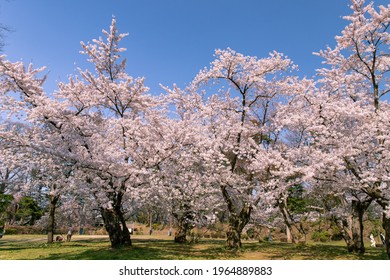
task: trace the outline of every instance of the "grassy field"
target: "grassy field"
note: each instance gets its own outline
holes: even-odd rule
[[[266,242],[244,241],[242,252],[234,252],[224,249],[225,241],[221,239],[204,239],[195,244],[175,244],[171,238],[161,235],[152,236],[142,235],[133,237],[133,247],[118,249],[111,249],[108,236],[92,236],[86,235],[80,236],[74,235],[71,242],[59,242],[47,245],[45,235],[6,235],[0,241],[0,260],[212,260],[242,259],[249,260],[375,260],[388,259],[383,248],[368,248],[363,256],[348,253],[344,242],[312,243],[304,245],[298,245],[276,242]]]

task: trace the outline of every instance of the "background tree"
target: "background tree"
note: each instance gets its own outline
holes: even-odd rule
[[[344,193],[350,202],[352,214],[358,225],[353,232],[356,251],[364,252],[362,218],[365,211],[374,198],[383,205],[384,214],[387,212],[388,194],[386,187],[388,183],[388,156],[384,151],[388,149],[388,102],[381,100],[389,90],[387,83],[389,67],[388,52],[389,37],[387,30],[389,23],[389,7],[380,6],[378,13],[373,7],[372,3],[364,7],[364,1],[352,1],[351,7],[353,14],[344,18],[352,22],[344,30],[341,36],[336,37],[337,45],[334,49],[328,49],[319,53],[329,67],[318,70],[320,78],[318,82],[317,89],[294,97],[286,111],[281,109],[280,113],[289,125],[305,124],[307,138],[313,148],[309,161],[312,168],[312,179],[333,184],[335,193]],[[384,226],[386,225],[386,215],[384,215]]]
[[[283,74],[293,66],[290,60],[277,52],[271,53],[268,58],[259,59],[255,57],[245,56],[230,49],[225,50],[217,50],[215,54],[216,58],[211,64],[210,68],[200,71],[188,91],[200,91],[197,98],[203,100],[202,90],[218,91],[217,94],[206,94],[204,102],[199,111],[201,118],[201,125],[207,126],[207,135],[210,147],[209,151],[204,155],[205,159],[213,173],[213,183],[220,191],[229,212],[229,228],[227,232],[227,247],[237,249],[241,247],[241,233],[250,220],[251,215],[254,205],[258,203],[260,198],[255,196],[255,191],[259,186],[248,166],[255,155],[274,135],[268,129],[270,112],[274,103],[280,96],[280,87],[284,86]],[[218,88],[218,84],[222,86]]]
[[[116,24],[114,18],[109,32],[103,31],[107,38],[106,43],[101,38],[88,45],[82,44],[84,51],[95,65],[95,76],[88,71],[80,71],[81,78],[70,78],[69,83],[59,83],[59,89],[53,98],[45,94],[42,88],[45,77],[39,77],[39,73],[44,69],[34,69],[31,65],[26,70],[21,62],[11,63],[1,56],[0,65],[1,81],[3,88],[1,99],[3,112],[8,113],[10,117],[18,117],[30,123],[29,132],[23,138],[16,133],[2,132],[2,137],[31,152],[32,149],[37,153],[31,161],[38,160],[40,167],[44,166],[51,171],[44,177],[55,180],[50,184],[53,209],[59,198],[57,191],[69,185],[63,183],[72,176],[80,188],[89,188],[99,205],[113,247],[131,244],[130,237],[123,215],[122,203],[129,184],[136,186],[142,184],[147,168],[154,164],[155,157],[145,154],[151,150],[150,140],[158,140],[158,135],[149,129],[156,126],[152,122],[154,117],[152,97],[146,94],[148,89],[144,86],[142,77],[135,79],[125,73],[126,60],[118,62],[122,49],[118,47],[118,42],[126,35],[117,33]],[[48,219],[50,224],[54,224],[52,219]],[[145,125],[148,116],[149,126]],[[158,154],[154,149],[151,154]],[[20,96],[12,95],[20,92]]]
[[[207,149],[202,138],[203,132],[196,122],[197,116],[188,111],[184,112],[182,107],[180,114],[177,119],[166,120],[164,127],[164,132],[160,140],[166,142],[165,146],[168,152],[162,161],[157,165],[156,184],[154,187],[158,191],[161,202],[158,204],[164,204],[169,214],[175,219],[177,227],[174,238],[175,242],[180,243],[188,242],[187,238],[194,227],[208,226],[214,219],[214,212],[219,206],[220,198],[210,182],[210,173],[202,155],[204,154]],[[175,103],[175,98],[173,94],[171,102]]]
[[[77,177],[83,187],[88,189],[96,198],[113,248],[124,245],[131,245],[130,235],[126,224],[123,206],[129,190],[147,184],[146,178],[159,160],[160,147],[156,144],[160,139],[159,126],[159,119],[161,115],[157,109],[158,104],[149,94],[143,78],[133,78],[126,73],[126,60],[120,60],[120,53],[125,50],[119,47],[119,43],[126,35],[117,33],[115,18],[113,19],[109,31],[103,31],[106,41],[100,38],[87,45],[82,43],[83,53],[87,55],[95,68],[93,74],[88,70],[80,71],[80,77],[71,78],[68,83],[60,83],[58,97],[66,99],[68,103],[67,108],[73,108],[72,114],[75,118],[71,124],[69,135],[77,135],[77,142],[73,141],[72,156],[76,161]]]
[[[383,99],[390,90],[388,83],[390,70],[389,51],[390,37],[388,31],[390,23],[390,6],[379,6],[379,10],[374,8],[374,2],[365,5],[365,1],[357,0],[351,4],[352,14],[343,18],[351,23],[342,31],[342,35],[336,37],[337,44],[335,48],[322,51],[318,54],[325,59],[325,63],[330,67],[319,70],[319,74],[324,77],[320,82],[323,86],[321,90],[325,90],[330,94],[338,95],[360,105],[350,109],[358,111],[365,110],[365,115],[360,115],[360,122],[356,120],[354,128],[360,131],[359,136],[354,139],[356,145],[351,145],[344,142],[349,149],[340,154],[346,171],[351,174],[360,185],[357,192],[363,193],[352,200],[352,206],[361,217],[374,198],[384,209],[383,224],[386,230],[388,226],[387,213],[389,198],[387,189],[388,183],[388,155],[383,151],[388,149],[388,118],[389,104]],[[387,244],[389,239],[389,233],[387,233]],[[349,124],[353,126],[350,117]],[[342,140],[349,140],[346,136]],[[365,200],[360,199],[365,195]],[[360,250],[364,250],[363,244]],[[364,134],[368,132],[369,136]]]

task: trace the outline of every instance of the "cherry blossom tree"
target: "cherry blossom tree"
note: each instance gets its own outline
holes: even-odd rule
[[[251,165],[252,171],[258,182],[262,188],[258,191],[263,197],[268,198],[264,201],[270,205],[268,206],[278,208],[286,227],[286,234],[293,243],[300,241],[306,241],[306,232],[303,227],[302,222],[305,220],[303,215],[299,215],[299,219],[295,218],[292,212],[290,203],[292,192],[298,188],[303,190],[306,183],[306,179],[305,172],[307,168],[305,165],[305,157],[309,151],[304,145],[300,146],[293,146],[285,140],[277,139],[272,145],[265,148],[261,151],[257,153],[255,159]]]
[[[351,0],[352,14],[344,17],[349,23],[336,39],[336,46],[316,53],[324,59],[324,67],[318,70],[318,80],[299,79],[290,73],[295,67],[289,58],[274,51],[264,58],[243,55],[230,49],[216,50],[214,61],[198,73],[186,89],[164,87],[167,93],[164,99],[150,94],[143,78],[130,76],[126,71],[126,60],[120,57],[125,50],[119,43],[128,34],[119,34],[113,18],[109,31],[102,30],[104,37],[81,44],[82,52],[92,65],[91,69],[80,70],[66,82],[59,82],[56,92],[46,93],[43,88],[45,68],[26,67],[22,61],[12,62],[0,55],[0,112],[5,121],[0,124],[1,168],[0,192],[4,192],[7,182],[20,172],[36,171],[20,186],[27,190],[43,184],[49,191],[48,243],[53,241],[55,211],[61,198],[71,195],[93,198],[100,211],[113,248],[131,245],[130,234],[126,224],[126,212],[131,210],[133,201],[152,207],[158,203],[175,218],[179,226],[175,238],[176,242],[184,242],[192,227],[212,220],[217,208],[228,209],[227,248],[237,249],[241,248],[241,234],[250,221],[262,219],[271,206],[276,206],[294,241],[298,240],[297,232],[305,235],[304,229],[292,216],[287,202],[293,188],[304,188],[312,193],[321,192],[333,197],[333,207],[324,207],[334,219],[350,251],[364,253],[363,215],[374,200],[382,207],[387,254],[390,258],[390,169],[390,104],[384,99],[389,91],[390,66],[389,45],[390,6],[375,8],[373,3],[367,4],[362,0]]]
[[[17,116],[30,123],[30,133],[22,139],[16,134],[3,134],[15,143],[20,143],[19,147],[27,147],[47,156],[48,161],[42,165],[51,166],[50,159],[61,160],[62,164],[71,168],[70,175],[80,188],[88,188],[97,200],[113,247],[132,244],[123,214],[123,200],[129,187],[136,187],[145,183],[146,176],[159,159],[157,145],[160,135],[158,131],[160,114],[156,108],[158,104],[149,94],[143,78],[134,78],[125,73],[126,60],[120,60],[120,53],[125,51],[117,45],[127,34],[117,34],[115,18],[109,32],[103,31],[106,41],[101,38],[90,44],[82,43],[83,51],[95,67],[94,72],[79,70],[79,76],[70,77],[68,83],[59,83],[59,89],[51,96],[44,93],[42,87],[45,77],[38,77],[44,69],[35,69],[31,66],[26,70],[22,62],[12,63],[1,57],[2,109],[10,114],[10,118]],[[13,96],[18,92],[21,96]]]
[[[148,183],[149,174],[160,160],[160,154],[165,148],[159,146],[160,134],[159,130],[161,114],[157,108],[159,104],[148,92],[148,88],[144,86],[144,78],[132,78],[125,72],[126,60],[120,61],[120,53],[125,50],[119,47],[119,43],[127,34],[117,34],[115,18],[109,32],[103,31],[106,37],[106,42],[101,37],[90,44],[82,44],[83,49],[82,53],[87,55],[95,68],[93,74],[88,70],[80,71],[80,77],[70,78],[69,83],[60,83],[57,97],[66,100],[68,108],[72,108],[73,119],[68,135],[78,135],[73,141],[71,156],[75,157],[77,169],[81,170],[79,175],[85,182],[85,187],[89,188],[97,200],[113,247],[124,245],[131,245],[130,236],[123,213],[123,201],[129,188],[136,188]]]
[[[350,204],[352,222],[350,226],[352,233],[352,243],[347,246],[353,250],[364,254],[363,231],[363,225],[362,221],[364,212],[374,198],[384,208],[383,225],[388,236],[388,181],[388,128],[389,124],[388,120],[389,104],[383,98],[388,92],[389,56],[388,52],[389,36],[387,29],[389,25],[389,7],[380,6],[378,12],[374,8],[373,3],[364,6],[364,1],[356,0],[351,4],[352,14],[344,18],[351,22],[343,31],[341,36],[336,36],[337,46],[333,49],[329,48],[317,54],[324,58],[324,64],[329,66],[318,70],[319,77],[317,90],[296,95],[285,109],[280,110],[280,115],[288,126],[295,127],[300,124],[304,124],[306,137],[313,150],[308,161],[312,169],[311,173],[312,183],[321,186],[332,186],[336,195],[342,195]]]
[[[177,227],[174,238],[175,242],[180,243],[188,242],[187,238],[194,227],[206,227],[215,221],[215,217],[214,212],[219,210],[221,198],[210,180],[211,173],[209,168],[209,164],[203,156],[209,149],[209,139],[204,139],[205,131],[206,127],[199,124],[199,115],[193,113],[197,104],[192,102],[192,96],[188,95],[176,87],[172,90],[166,87],[165,88],[168,94],[165,98],[167,106],[171,108],[171,118],[166,120],[164,124],[164,131],[160,141],[164,143],[166,154],[163,161],[158,164],[158,172],[155,174],[152,187],[158,192],[159,204],[163,202],[166,206],[168,213],[175,219]]]
[[[4,139],[0,139],[0,194],[12,193],[14,187],[19,185],[23,179],[24,175],[24,171],[23,166],[17,165],[8,159],[14,158],[14,154],[18,152],[17,150],[13,149],[11,144]],[[12,125],[5,123],[2,124],[5,131],[9,130],[19,125]],[[18,128],[19,133],[23,133],[23,129],[21,124],[19,130]]]
[[[335,48],[322,51],[318,54],[325,59],[324,63],[331,67],[318,70],[323,79],[319,81],[323,85],[321,89],[331,94],[338,95],[342,98],[352,100],[350,111],[342,112],[345,121],[349,121],[350,129],[341,132],[344,147],[344,151],[338,155],[343,161],[344,169],[354,177],[354,185],[358,185],[358,194],[354,191],[356,197],[352,201],[352,206],[360,213],[366,210],[373,198],[382,206],[384,211],[383,224],[387,236],[386,243],[389,256],[389,221],[388,217],[389,199],[388,186],[389,182],[388,155],[387,151],[389,144],[388,138],[389,124],[388,118],[389,108],[388,102],[383,99],[390,90],[388,82],[390,67],[389,51],[390,35],[388,31],[390,23],[390,6],[380,6],[376,10],[373,3],[365,5],[365,1],[355,0],[351,4],[352,14],[343,18],[350,22],[342,32],[341,36],[336,37],[337,44]],[[357,123],[350,123],[354,117]],[[355,129],[359,135],[350,130]],[[353,109],[356,113],[350,113]],[[359,112],[358,116],[353,116]]]
[[[7,143],[6,154],[7,162],[13,166],[18,166],[27,171],[36,168],[36,170],[44,170],[41,174],[41,179],[47,183],[50,189],[50,209],[48,229],[48,243],[53,242],[55,209],[61,194],[66,185],[64,178],[64,166],[66,162],[62,155],[64,153],[58,153],[58,146],[64,148],[67,144],[60,132],[60,123],[58,119],[61,113],[53,108],[60,108],[59,103],[45,96],[42,86],[45,80],[45,75],[40,75],[45,68],[34,69],[32,63],[26,69],[22,62],[13,63],[6,60],[4,55],[0,59],[0,66],[2,93],[0,97],[2,114],[7,116],[8,122],[3,124],[0,136],[2,140]],[[31,180],[27,180],[25,187],[35,183]],[[23,131],[19,130],[22,123]]]
[[[269,57],[261,59],[240,54],[230,49],[215,51],[215,58],[210,67],[200,71],[186,91],[196,102],[192,110],[200,116],[199,125],[207,128],[203,135],[207,138],[209,148],[203,156],[210,172],[210,179],[213,185],[219,189],[229,213],[229,227],[227,231],[227,248],[237,249],[241,247],[241,233],[250,220],[253,208],[261,199],[261,195],[256,191],[261,185],[252,172],[250,165],[263,146],[267,146],[276,136],[270,128],[270,115],[273,111],[274,104],[279,100],[284,90],[289,87],[291,81],[286,77],[285,73],[294,67],[291,61],[278,52],[271,53]],[[208,90],[217,92],[216,94],[208,93]]]

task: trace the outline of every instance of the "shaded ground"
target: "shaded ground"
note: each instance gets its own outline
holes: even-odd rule
[[[225,249],[225,241],[221,239],[204,239],[195,244],[175,244],[172,239],[165,236],[133,236],[133,247],[112,250],[107,236],[74,236],[71,242],[65,242],[46,244],[46,236],[40,235],[6,235],[0,241],[0,260],[25,260],[30,259],[53,260],[196,260],[219,259],[224,260],[228,259],[265,260],[337,260],[376,260],[387,259],[384,248],[368,248],[363,256],[356,254],[348,254],[344,242],[310,243],[304,246],[277,242],[263,242],[247,241],[243,243],[243,248],[241,252],[230,251]]]

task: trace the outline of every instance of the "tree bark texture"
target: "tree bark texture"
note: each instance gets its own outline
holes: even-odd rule
[[[177,243],[186,243],[187,241],[187,236],[191,230],[192,229],[193,213],[191,212],[187,212],[183,215],[179,215],[175,213],[173,215],[176,219],[178,222],[178,228],[176,232],[175,233],[174,242]]]
[[[123,246],[130,246],[132,245],[129,231],[126,225],[123,215],[121,211],[117,209],[109,209],[101,208],[101,212],[103,219],[106,231],[107,231],[109,236],[112,248],[119,248]]]
[[[229,223],[227,233],[226,231],[227,236],[226,247],[229,249],[237,250],[242,247],[241,238],[242,231],[249,222],[252,210],[252,205],[244,201],[241,201],[242,206],[240,208],[238,203],[234,201],[233,195],[229,193],[226,186],[221,186],[221,190],[229,212],[230,217],[229,218]]]
[[[335,223],[343,239],[346,243],[348,251],[348,252],[352,253],[354,250],[354,244],[351,236],[349,232],[351,231],[351,223],[347,220],[349,219],[343,219],[335,217],[333,217]],[[350,219],[351,220],[352,220],[351,216]]]
[[[250,205],[245,204],[239,214],[231,213],[229,220],[229,224],[227,232],[227,238],[226,245],[228,249],[238,250],[242,247],[241,238],[242,231],[246,225],[247,225],[250,219],[252,208]]]
[[[53,196],[50,196],[49,201],[49,208],[48,225],[47,229],[48,235],[47,243],[53,243],[54,239],[55,227],[55,212],[59,198],[58,194]]]
[[[352,203],[352,240],[353,246],[352,244],[353,251],[360,254],[364,254],[365,252],[364,241],[363,239],[364,233],[363,216],[365,212],[371,203],[372,199],[364,201],[353,200]]]
[[[385,231],[385,247],[388,258],[390,259],[390,217],[386,217],[386,215],[384,212],[383,217],[383,223],[382,223],[384,231]]]
[[[289,237],[287,237],[287,239],[291,239],[291,242],[295,244],[297,241],[298,240],[293,231],[292,223],[290,222],[289,215],[287,209],[287,203],[286,199],[282,199],[284,200],[278,202],[278,206],[280,211],[282,214],[286,228],[286,235],[288,231],[289,233]]]
[[[178,226],[178,228],[176,232],[175,233],[174,242],[177,243],[186,243],[187,241],[187,237],[186,239],[187,233],[186,227]]]

